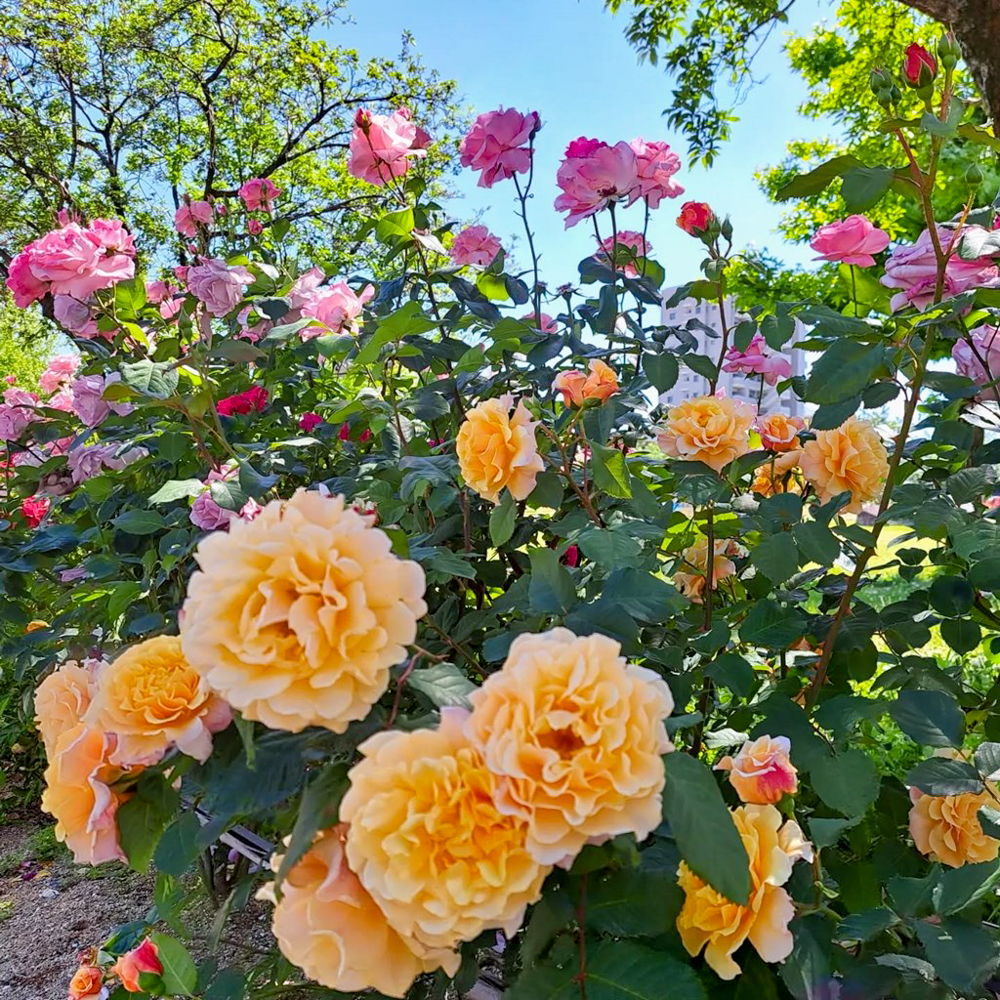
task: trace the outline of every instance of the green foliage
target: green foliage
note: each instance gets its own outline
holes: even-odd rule
[[[0,377],[14,376],[14,384],[30,391],[37,391],[37,383],[55,346],[57,337],[56,329],[38,314],[18,309],[7,294],[0,294]]]

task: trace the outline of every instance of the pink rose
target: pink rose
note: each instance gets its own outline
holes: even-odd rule
[[[89,304],[72,296],[58,294],[53,297],[53,304],[54,318],[64,329],[86,339],[91,339],[98,335],[97,324],[93,317]]]
[[[51,501],[44,497],[33,496],[24,499],[21,504],[21,513],[25,520],[31,528],[37,528],[40,524],[49,510]]]
[[[210,531],[228,526],[231,520],[237,517],[237,512],[224,509],[213,499],[210,491],[206,490],[196,498],[189,513],[189,519],[194,525],[203,530]]]
[[[90,223],[89,230],[99,241],[105,249],[135,257],[136,251],[133,237],[128,231],[120,220],[107,220],[97,218]]]
[[[174,221],[176,231],[188,238],[194,238],[197,234],[199,225],[207,227],[211,223],[213,216],[213,209],[209,202],[202,200],[186,202],[176,209]]]
[[[320,414],[313,412],[307,412],[300,418],[298,426],[304,432],[309,433],[325,421]]]
[[[3,394],[4,403],[0,405],[0,441],[16,441],[35,419],[35,405],[37,401],[37,396],[18,388],[8,388]]]
[[[492,187],[495,182],[529,171],[532,153],[529,147],[531,137],[542,127],[537,112],[521,113],[514,109],[501,109],[478,115],[468,134],[461,140],[460,151],[462,165],[480,171],[479,187]]]
[[[46,400],[44,406],[65,412],[73,412],[74,395],[71,386],[64,386]]]
[[[637,158],[630,145],[623,141],[613,146],[601,143],[582,156],[568,156],[561,164],[557,172],[557,183],[562,192],[555,200],[555,209],[566,212],[565,228],[570,228],[583,219],[590,217],[614,202],[623,201],[629,206],[639,195]],[[571,149],[587,148],[581,144],[597,141],[579,139],[570,144]]]
[[[308,303],[316,300],[319,296],[318,290],[325,279],[325,274],[321,268],[314,266],[308,271],[302,274],[293,284],[287,295],[291,303],[292,309],[300,309]]]
[[[244,298],[244,287],[253,283],[255,277],[247,268],[240,266],[229,267],[224,260],[212,258],[201,258],[201,264],[188,267],[186,278],[188,289],[202,302],[209,313],[216,316],[223,316],[232,311]]]
[[[319,290],[301,309],[303,317],[311,317],[317,319],[333,333],[355,333],[358,326],[357,319],[361,315],[364,305],[374,297],[375,289],[371,284],[367,285],[358,296],[344,281]],[[300,332],[300,336],[303,341],[322,335],[324,329],[316,327],[305,327]]]
[[[672,177],[681,169],[680,157],[664,142],[648,142],[641,138],[635,138],[630,144],[636,156],[638,170],[639,194],[646,202],[649,208],[656,209],[664,197],[675,198],[683,194],[684,190]]]
[[[992,326],[981,326],[972,332],[972,342],[975,348],[963,339],[957,340],[952,349],[952,356],[956,364],[957,372],[980,385],[986,385],[1000,378],[1000,327]],[[976,398],[982,401],[987,400],[995,401],[1000,393],[1000,384],[983,390]]]
[[[263,225],[258,219],[250,219],[247,223],[247,230],[250,235],[260,235],[263,231]]]
[[[810,246],[820,255],[814,259],[835,262],[841,262],[862,267],[869,267],[875,264],[873,254],[881,252],[888,246],[890,239],[888,234],[877,228],[863,215],[852,215],[843,220],[820,227],[810,241]]]
[[[88,427],[96,427],[113,412],[122,416],[130,414],[133,410],[132,404],[112,402],[104,399],[103,394],[107,386],[121,381],[121,375],[115,372],[103,377],[99,375],[86,375],[78,378],[72,383],[73,401],[73,410]]]
[[[568,144],[564,154],[566,158],[586,157],[591,155],[597,150],[608,145],[600,140],[581,136],[573,140]]]
[[[379,187],[383,186],[390,177],[400,177],[409,169],[411,157],[421,157],[426,155],[426,150],[418,146],[426,134],[418,138],[418,129],[410,120],[409,109],[402,108],[389,115],[373,115],[366,111],[359,111],[355,119],[355,125],[350,139],[348,169],[351,175]]]
[[[775,804],[786,794],[794,794],[797,789],[797,771],[790,759],[790,740],[784,736],[772,737],[764,735],[753,741],[745,742],[736,757],[725,756],[716,763],[715,769],[730,771],[730,782],[743,802],[761,805]]]
[[[911,304],[921,312],[933,303],[937,279],[937,262],[930,232],[925,229],[911,247],[896,247],[885,262],[885,273],[880,280],[883,285],[901,290],[891,298],[890,306],[894,311]],[[947,299],[972,288],[987,287],[992,288],[1000,286],[1000,272],[991,257],[981,257],[970,261],[963,260],[954,253],[947,260],[942,298]],[[939,227],[938,234],[943,249],[950,245],[953,235],[951,230]],[[982,227],[965,226],[964,232]]]
[[[80,364],[80,356],[76,354],[62,354],[54,357],[50,360],[45,370],[39,379],[39,386],[43,393],[50,394],[55,393],[68,381],[73,378]]]
[[[620,231],[616,234],[618,245],[626,247],[633,251],[637,259],[647,257],[652,250],[652,245],[645,240],[641,233],[630,231]],[[596,259],[609,266],[613,266],[613,251],[616,240],[615,235],[608,237],[601,242],[601,251],[594,255]],[[623,272],[627,277],[634,278],[638,277],[640,272],[632,261],[623,265],[619,263],[616,268]],[[616,256],[620,261],[621,257],[620,250]]]
[[[282,193],[281,189],[277,188],[271,180],[266,178],[254,178],[244,183],[240,188],[238,193],[248,210],[253,211],[263,208],[267,212],[271,211],[272,201]]]
[[[541,313],[537,318],[533,311],[520,317],[521,321],[528,324],[544,333],[553,333],[557,331],[558,327],[556,321],[549,314]]]
[[[89,574],[87,570],[84,566],[80,565],[79,566],[66,569],[60,572],[59,576],[60,582],[67,583],[74,582],[86,578]]]
[[[74,448],[68,453],[67,460],[73,482],[78,485],[87,479],[99,474],[105,469],[119,471],[136,461],[147,456],[148,452],[145,448],[135,447],[122,451],[118,445],[93,445]]]
[[[240,520],[247,522],[253,521],[262,511],[263,507],[251,496],[240,510],[239,515]]]
[[[467,227],[456,235],[450,248],[450,256],[454,263],[460,266],[476,265],[488,266],[502,249],[501,241],[490,232],[486,226],[476,225]]]
[[[48,284],[36,277],[31,267],[31,258],[39,241],[35,241],[28,244],[10,263],[6,283],[7,288],[12,292],[16,306],[20,308],[25,308],[38,299],[42,298],[48,291]]]
[[[172,297],[178,291],[177,287],[168,282],[160,280],[146,283],[146,294],[148,303],[158,304],[168,298]]]
[[[763,336],[756,332],[744,352],[734,346],[730,347],[725,356],[723,371],[730,373],[739,372],[748,375],[762,376],[768,385],[774,386],[778,381],[791,376],[791,363],[781,355],[771,353]]]

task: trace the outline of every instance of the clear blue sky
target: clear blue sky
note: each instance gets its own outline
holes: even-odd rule
[[[769,203],[753,180],[754,169],[779,161],[789,140],[823,134],[825,127],[795,114],[806,87],[789,69],[782,45],[785,29],[775,32],[759,56],[756,76],[765,78],[744,103],[732,138],[711,170],[688,169],[683,141],[668,132],[661,113],[669,100],[670,82],[661,69],[640,63],[623,37],[624,19],[605,12],[601,0],[355,0],[348,6],[355,23],[336,28],[335,43],[352,45],[364,56],[397,54],[402,31],[411,30],[424,63],[456,81],[464,100],[476,113],[502,106],[539,111],[544,128],[536,138],[536,178],[530,216],[544,254],[543,275],[551,287],[576,278],[576,262],[594,248],[592,228],[582,222],[568,231],[551,205],[558,192],[554,176],[567,141],[582,134],[612,142],[637,136],[668,141],[681,155],[686,166],[678,176],[686,194],[654,212],[649,231],[654,255],[666,269],[668,283],[677,284],[697,276],[701,245],[675,228],[677,209],[686,198],[708,201],[719,214],[731,214],[736,230],[736,244],[766,246],[790,263],[805,263],[812,257],[809,248],[784,244],[775,229],[782,209]],[[465,170],[456,180],[459,196],[448,206],[459,219],[483,212],[482,221],[506,242],[520,229],[513,212],[515,191],[508,180],[488,189],[476,188],[477,176]],[[802,0],[794,7],[790,28],[804,32],[834,12],[828,0]],[[642,210],[639,205],[621,214],[619,228],[642,229]],[[516,251],[521,266],[528,257],[522,240]]]

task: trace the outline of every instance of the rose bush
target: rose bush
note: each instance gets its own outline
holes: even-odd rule
[[[156,909],[87,955],[70,991],[276,998],[313,978],[317,994],[429,998],[469,989],[484,961],[499,962],[509,998],[977,998],[990,993],[1000,958],[994,887],[1000,879],[1000,692],[990,669],[1000,648],[999,399],[992,344],[1000,310],[994,211],[971,183],[965,211],[952,221],[934,218],[935,163],[949,139],[995,146],[952,93],[952,75],[910,52],[904,76],[928,96],[922,120],[887,119],[886,131],[930,133],[932,160],[866,168],[867,187],[850,174],[840,190],[849,218],[817,235],[816,251],[839,266],[847,309],[793,301],[733,318],[725,308],[733,237],[730,220],[701,201],[684,204],[677,224],[705,247],[702,274],[666,301],[695,297],[720,311],[723,335],[702,354],[690,330],[662,322],[665,273],[649,238],[668,200],[680,196],[679,160],[664,141],[573,139],[559,168],[557,209],[595,233],[577,283],[547,291],[529,227],[530,264],[520,271],[484,226],[458,232],[426,193],[421,172],[430,138],[405,108],[357,112],[348,169],[399,203],[370,227],[385,248],[384,274],[347,277],[290,254],[287,227],[258,225],[283,191],[260,178],[233,178],[237,201],[182,199],[176,226],[198,243],[183,262],[141,257],[115,220],[66,220],[12,260],[7,281],[22,305],[49,304],[80,352],[79,364],[55,358],[39,392],[11,385],[0,410],[4,455],[0,563],[7,656],[22,676],[42,675],[34,703],[49,762],[43,805],[78,860],[158,868]],[[276,952],[241,971],[192,962],[180,940],[156,930],[159,917],[184,931],[174,882],[199,861],[208,882],[228,889],[217,927],[256,890],[272,903]],[[526,227],[541,116],[504,108],[479,117],[460,149],[484,187],[513,190]],[[914,247],[892,245],[860,214],[892,185],[917,200],[927,229]],[[268,874],[250,872],[213,844],[237,823],[277,845]],[[856,166],[843,157],[789,183],[787,197],[812,193]],[[706,380],[709,391],[664,408],[682,366]],[[759,407],[766,381],[782,400],[809,403],[809,420]],[[753,391],[743,400],[716,392],[721,369],[742,374]],[[813,356],[809,374],[793,376],[783,352],[793,342]],[[875,593],[889,573],[903,589]]]

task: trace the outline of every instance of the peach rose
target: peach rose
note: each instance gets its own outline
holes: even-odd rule
[[[665,682],[651,670],[626,663],[615,640],[598,634],[580,638],[564,627],[539,634],[523,634],[514,639],[502,670],[491,675],[471,697],[473,710],[467,726],[468,735],[498,779],[497,804],[503,814],[523,818],[528,824],[528,849],[541,864],[557,864],[575,856],[587,842],[601,842],[620,834],[633,833],[640,842],[661,822],[661,796],[665,778],[662,755],[673,749],[663,723],[673,710],[673,700]]]
[[[746,905],[737,905],[723,896],[693,873],[684,862],[680,863],[678,881],[685,894],[685,901],[677,921],[677,928],[684,947],[694,957],[705,947],[705,962],[724,980],[733,980],[742,971],[731,956],[747,939],[765,962],[783,962],[793,950],[793,937],[787,926],[794,915],[793,901],[782,887],[791,875],[796,859],[812,860],[812,848],[795,822],[790,820],[782,825],[782,814],[772,805],[743,805],[731,811],[749,859],[752,888]]]
[[[129,992],[144,992],[139,980],[140,974],[145,973],[159,976],[163,971],[163,967],[158,957],[158,949],[151,939],[147,937],[140,945],[118,958],[111,971],[118,976],[125,990]]]
[[[666,423],[660,428],[657,439],[660,448],[667,456],[692,461],[699,461],[719,472],[732,461],[749,451],[749,432],[754,420],[754,406],[723,396],[703,396],[684,401],[668,411]]]
[[[589,399],[597,399],[603,402],[619,391],[619,385],[615,370],[599,359],[592,359],[589,363],[589,374],[576,370],[559,373],[553,383],[553,388],[563,393],[565,404],[580,407]]]
[[[996,860],[1000,851],[1000,842],[984,833],[977,815],[981,807],[995,805],[995,800],[988,791],[944,796],[927,795],[914,788],[909,791],[913,802],[909,815],[909,832],[918,851],[956,869],[968,863],[978,863]]]
[[[827,502],[842,492],[850,491],[852,500],[844,511],[856,513],[861,510],[863,503],[877,499],[888,472],[887,451],[871,423],[851,417],[837,429],[816,431],[816,438],[803,446],[800,463],[806,477],[815,488],[822,502]]]
[[[755,427],[761,438],[762,447],[775,452],[788,452],[799,447],[798,435],[805,427],[804,421],[797,417],[789,417],[782,413],[777,413],[757,417]]]
[[[109,785],[120,776],[121,770],[110,765],[108,759],[115,740],[100,730],[89,728],[81,723],[58,738],[44,775],[46,787],[42,795],[41,808],[56,818],[55,836],[71,850],[77,863],[95,865],[106,861],[126,858],[119,845],[115,816],[120,799]]]
[[[426,612],[424,572],[417,563],[394,556],[388,535],[373,526],[373,519],[346,507],[343,498],[299,489],[288,502],[271,501],[252,522],[234,521],[227,532],[215,532],[200,542],[195,556],[201,569],[190,578],[181,631],[182,650],[193,668],[242,715],[274,728],[297,732],[314,724],[341,734],[352,720],[363,719],[388,686],[390,668],[406,657],[406,647],[415,640],[417,620]]]
[[[564,404],[568,406],[582,407],[584,400],[584,388],[587,382],[587,375],[583,372],[575,369],[558,373],[553,382],[553,389],[562,393]]]
[[[486,400],[468,411],[457,436],[457,454],[462,474],[469,487],[488,500],[498,504],[500,492],[506,487],[516,501],[524,500],[535,489],[536,475],[545,468],[537,449],[533,422],[521,399],[511,417],[512,395],[506,394],[498,398]]]
[[[694,603],[702,603],[708,568],[708,538],[703,536],[693,545],[684,550],[682,567],[675,572],[674,582],[682,594]],[[740,555],[740,546],[732,539],[723,538],[714,540],[714,552],[712,568],[712,589],[717,590],[719,581],[736,573],[736,565],[728,556]]]
[[[790,740],[784,736],[773,737],[765,735],[753,741],[745,742],[736,757],[725,756],[716,763],[715,769],[729,771],[731,784],[743,802],[753,804],[776,804],[785,793],[794,794],[797,789],[797,770],[790,760]]]
[[[537,901],[549,869],[539,864],[527,850],[527,826],[520,817],[505,814],[498,806],[498,781],[462,732],[468,714],[462,709],[444,709],[438,730],[386,731],[369,738],[358,748],[365,758],[350,771],[351,786],[341,802],[340,818],[349,824],[345,843],[348,863],[396,931],[421,958],[440,960],[440,949],[451,949],[493,927],[511,936],[519,929],[527,906]]]
[[[100,968],[90,965],[81,965],[74,974],[68,986],[68,994],[69,1000],[98,1000],[102,995],[103,988],[102,984],[103,976]]]
[[[43,680],[37,687],[34,701],[36,726],[42,739],[47,758],[52,759],[58,738],[81,722],[91,702],[95,689],[95,670],[100,661],[86,659],[82,665],[75,660],[65,662]]]
[[[751,487],[751,492],[767,497],[780,493],[792,493],[801,494],[803,485],[800,474],[788,475],[800,465],[801,449],[796,449],[775,454],[772,459],[756,469]]]
[[[429,958],[418,958],[405,941],[387,922],[386,918],[348,866],[344,852],[345,824],[321,833],[305,856],[295,864],[282,884],[280,901],[276,901],[273,882],[260,890],[257,897],[275,903],[271,927],[283,955],[316,982],[345,994],[374,989],[384,996],[403,998],[416,976],[444,965],[449,976],[456,972],[461,957],[449,950]],[[279,852],[272,857],[271,866],[276,873],[284,856]]]
[[[212,752],[212,734],[230,725],[232,714],[229,705],[213,692],[183,656],[179,637],[163,635],[146,640],[125,650],[112,663],[103,665],[97,676],[97,690],[85,717],[87,724],[116,736],[116,746],[110,757],[111,763],[126,766],[155,764],[172,746],[203,763]]]

